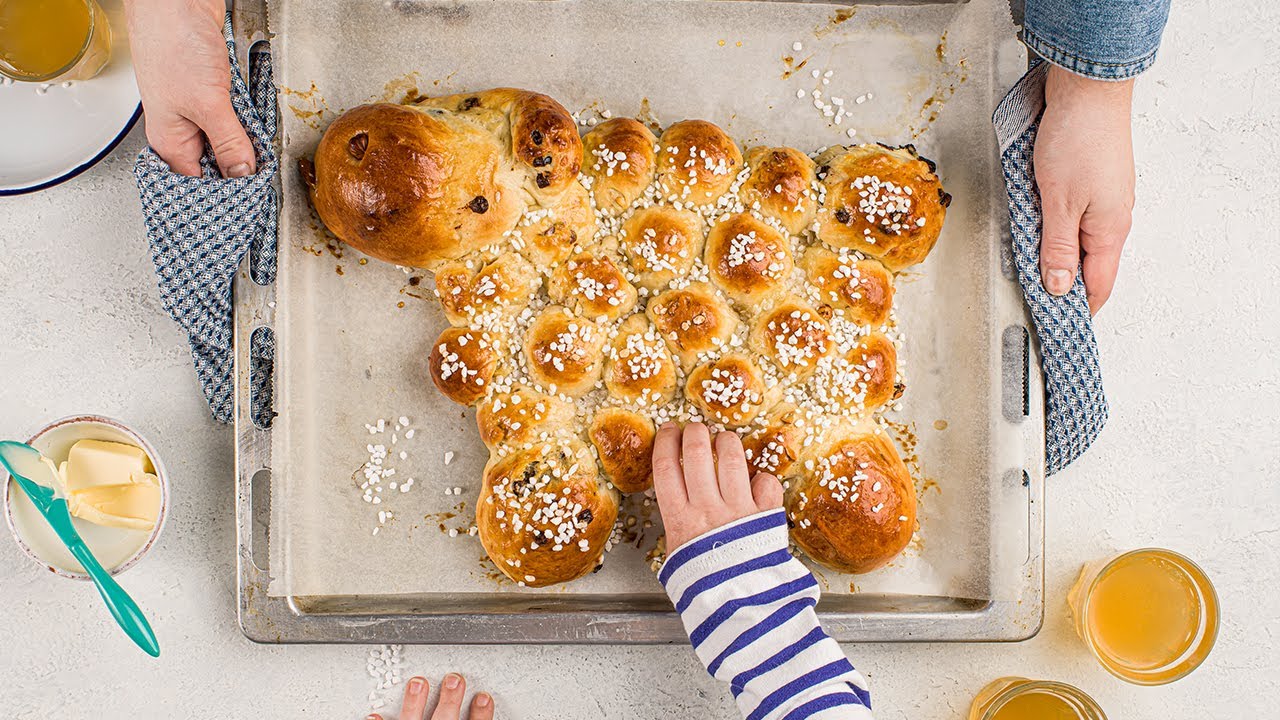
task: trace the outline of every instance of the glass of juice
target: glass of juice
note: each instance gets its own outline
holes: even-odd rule
[[[1157,685],[1172,682],[1189,674],[1204,661],[1215,643],[1219,622],[1219,603],[1214,587],[1202,569],[1186,557],[1168,550],[1149,548],[1127,552],[1113,558],[1085,565],[1067,598],[1077,632],[1106,670],[1122,679],[1140,685]]]
[[[95,0],[0,0],[0,74],[19,81],[48,83],[57,81],[86,80],[98,74],[110,59],[111,31],[106,15]]]
[[[1082,691],[1067,684],[1050,681],[1039,681],[1018,677],[1004,677],[991,682],[978,693],[970,708],[968,720],[1106,720],[1106,716],[1094,700]]]

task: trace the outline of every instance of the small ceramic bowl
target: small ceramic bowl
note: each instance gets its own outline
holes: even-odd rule
[[[80,415],[57,420],[40,429],[27,442],[57,464],[65,460],[72,445],[79,440],[86,439],[120,442],[141,448],[151,460],[161,489],[159,513],[153,530],[145,531],[99,526],[74,517],[73,524],[95,556],[112,575],[121,573],[135,565],[153,547],[160,535],[169,509],[169,483],[166,470],[154,448],[142,435],[117,420],[97,415]],[[82,580],[88,579],[81,566],[70,554],[26,496],[6,474],[4,485],[5,518],[9,529],[21,550],[36,563],[58,576]]]

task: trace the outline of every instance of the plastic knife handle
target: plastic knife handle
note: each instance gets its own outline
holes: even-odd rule
[[[158,657],[160,653],[158,642],[153,631],[138,605],[103,567],[76,533],[69,538],[59,531],[70,552],[83,567],[97,588],[103,600],[118,624],[137,645],[152,657]],[[63,499],[57,499],[50,518],[59,517],[69,518]],[[60,530],[56,525],[54,530]],[[60,503],[62,507],[55,507]]]

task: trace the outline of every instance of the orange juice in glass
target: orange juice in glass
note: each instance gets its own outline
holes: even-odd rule
[[[1107,671],[1127,681],[1144,686],[1170,683],[1190,673],[1204,661],[1217,638],[1220,606],[1214,588],[1203,570],[1184,556],[1168,550],[1147,548],[1124,553],[1111,559],[1086,565],[1069,594],[1068,601],[1077,632]]]
[[[995,680],[982,689],[975,698],[970,708],[967,720],[1106,720],[1105,714],[1092,698],[1075,687],[1062,683],[1050,681],[1037,681],[1019,677],[1006,677]]]
[[[111,45],[111,31],[106,15],[95,0],[0,0],[0,74],[19,81],[34,82],[48,82],[90,79],[99,73],[109,60]]]

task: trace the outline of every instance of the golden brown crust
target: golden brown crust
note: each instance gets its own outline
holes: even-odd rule
[[[677,387],[677,373],[675,363],[664,339],[644,314],[636,314],[621,323],[606,355],[603,379],[610,396],[619,400],[644,407],[665,403],[674,397]]]
[[[807,155],[791,147],[754,147],[746,152],[745,161],[751,173],[740,189],[739,196],[743,205],[777,221],[792,235],[797,235],[811,224],[815,215],[817,202],[813,189],[816,179],[816,165]]]
[[[655,435],[653,423],[648,417],[620,408],[604,408],[597,412],[588,431],[588,435],[597,452],[604,473],[619,491],[626,493],[640,492],[652,488],[652,457]]]
[[[512,88],[496,88],[491,90],[426,99],[418,103],[418,107],[438,108],[474,120],[496,135],[509,139],[509,146],[504,149],[512,159],[513,165],[522,172],[525,190],[542,205],[550,204],[577,181],[583,158],[582,143],[572,116],[557,101],[543,94]]]
[[[801,425],[801,413],[791,403],[780,403],[770,411],[763,426],[753,430],[742,438],[750,475],[754,477],[758,473],[768,473],[780,478],[788,478],[794,469],[799,469],[798,463],[804,451],[805,433]]]
[[[815,462],[812,470],[805,469],[791,483],[786,494],[786,504],[794,541],[815,561],[841,572],[868,573],[888,563],[908,545],[916,528],[917,499],[913,482],[894,445],[883,432],[870,424],[841,432]]]
[[[633,204],[653,181],[656,171],[656,137],[648,127],[634,119],[618,117],[605,120],[584,136],[584,174],[591,178],[591,189],[600,210],[612,214],[621,213]]]
[[[748,213],[739,213],[728,217],[714,226],[707,235],[704,257],[712,281],[741,306],[753,309],[782,293],[793,268],[791,241],[776,230]]]
[[[314,186],[310,188],[313,205],[326,227],[345,243],[373,257],[399,265],[430,267],[498,242],[515,225],[526,206],[520,188],[522,176],[508,167],[508,151],[493,134],[455,114],[382,103],[354,108],[336,119],[327,129],[314,155]]]
[[[833,346],[829,325],[816,309],[795,297],[785,299],[757,317],[752,333],[751,344],[753,349],[774,362],[785,376],[808,377]]]
[[[515,313],[527,306],[541,284],[541,277],[537,269],[519,254],[506,252],[487,264],[482,264],[478,258],[451,262],[440,267],[435,274],[436,294],[449,321],[456,326],[474,325],[488,327],[494,325],[497,318]]]
[[[888,268],[896,272],[925,260],[936,242],[942,227],[950,197],[943,189],[931,162],[920,158],[913,147],[891,148],[880,145],[862,145],[851,148],[832,148],[818,157],[819,174],[826,189],[825,200],[817,215],[819,239],[832,246],[854,249],[881,260]]]
[[[650,300],[646,308],[647,316],[683,366],[688,369],[698,362],[698,355],[722,348],[732,335],[738,323],[737,315],[716,293],[712,287],[703,283],[692,283],[686,287],[665,291]]]
[[[545,443],[491,458],[484,475],[484,481],[477,506],[476,523],[482,545],[499,570],[524,587],[541,587],[576,579],[598,567],[618,513],[618,494],[599,483],[596,465],[587,447],[576,439]]]
[[[543,310],[526,332],[523,348],[529,375],[534,384],[550,393],[577,397],[589,391],[601,380],[602,351],[606,333],[593,321],[577,316],[564,307],[553,306]]]
[[[552,209],[532,213],[518,226],[519,238],[513,242],[514,247],[535,266],[541,268],[555,267],[580,249],[588,247],[593,244],[597,226],[596,218],[586,189],[576,182],[569,186]]]
[[[702,221],[693,212],[660,205],[637,210],[622,227],[618,242],[620,251],[634,275],[634,282],[639,286],[654,290],[664,287],[673,279],[687,273],[702,252],[705,238]]]
[[[890,339],[879,332],[872,332],[851,348],[837,350],[819,362],[813,378],[815,393],[828,412],[845,412],[860,416],[866,416],[881,409],[898,395],[896,347]]]
[[[709,421],[719,423],[731,428],[743,427],[751,422],[761,412],[767,409],[776,397],[767,387],[762,371],[750,358],[742,354],[727,354],[722,357],[699,365],[689,374],[685,388],[685,394],[689,402],[701,410]]]
[[[580,316],[598,320],[615,320],[629,313],[637,302],[638,292],[611,258],[606,255],[593,253],[583,253],[560,265],[552,275],[548,287],[548,293],[551,300],[567,307]]]
[[[673,202],[688,202],[698,205],[713,204],[730,188],[743,166],[741,151],[733,140],[718,125],[700,120],[685,120],[673,124],[667,128],[659,139],[659,149],[657,161],[659,190],[662,197]]]
[[[552,437],[572,430],[575,412],[573,406],[558,397],[547,395],[525,385],[518,385],[509,391],[499,392],[477,405],[476,421],[480,436],[487,447],[494,450],[501,446],[522,446],[530,443],[547,441]]]
[[[889,324],[895,290],[892,275],[879,261],[872,259],[857,259],[853,254],[836,252],[816,244],[806,250],[799,264],[806,270],[809,279],[817,288],[821,301],[844,311],[847,318],[860,325],[878,327]]]
[[[445,329],[432,346],[428,362],[429,372],[434,383],[441,393],[455,402],[464,405],[473,405],[485,397],[492,387],[492,380],[500,365],[501,349],[490,334],[469,328],[450,327]]]

